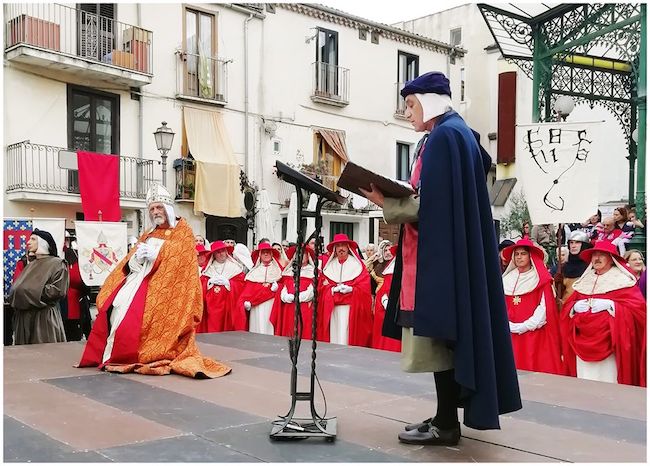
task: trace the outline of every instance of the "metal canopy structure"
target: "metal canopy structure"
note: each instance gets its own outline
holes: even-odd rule
[[[553,111],[555,100],[562,95],[570,96],[578,103],[583,102],[604,107],[615,116],[626,137],[630,167],[629,202],[636,205],[638,217],[645,219],[645,150],[646,116],[646,5],[622,3],[594,4],[572,4],[542,3],[532,4],[477,4],[496,43],[505,59],[516,64],[533,82],[533,102],[532,121],[549,121],[557,118]],[[636,202],[634,202],[635,163],[638,158]],[[638,128],[637,144],[632,136]]]

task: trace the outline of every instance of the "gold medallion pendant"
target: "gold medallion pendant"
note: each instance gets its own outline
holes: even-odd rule
[[[520,296],[514,296],[513,299],[513,304],[515,305],[519,305],[521,303],[521,299]]]
[[[170,231],[169,229],[165,231],[165,235],[168,236],[172,235],[171,234],[171,229]]]

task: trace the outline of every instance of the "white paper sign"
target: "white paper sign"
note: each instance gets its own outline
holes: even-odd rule
[[[517,126],[516,153],[516,161],[522,181],[523,190],[533,224],[549,224],[582,222],[596,212],[598,207],[599,162],[602,145],[597,139],[603,122],[574,123],[554,122]]]
[[[106,278],[128,251],[127,246],[127,224],[122,222],[110,222],[76,221],[75,226],[78,246],[80,275],[87,286],[102,286]]]

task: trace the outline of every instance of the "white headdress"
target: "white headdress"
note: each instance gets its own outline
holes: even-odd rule
[[[154,203],[162,203],[165,209],[170,227],[175,227],[177,222],[174,210],[172,197],[165,187],[159,184],[153,184],[149,189],[146,196],[146,201],[147,207]],[[153,223],[153,219],[149,215],[151,223]]]

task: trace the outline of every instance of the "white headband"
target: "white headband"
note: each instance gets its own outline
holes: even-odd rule
[[[41,237],[37,235],[33,235],[37,237],[38,245],[38,247],[35,253],[35,254],[44,255],[48,255],[50,254],[49,245],[46,240]]]
[[[425,123],[432,119],[453,109],[451,97],[445,94],[430,93],[422,94],[418,94],[414,94],[421,104],[423,111],[423,122]]]

